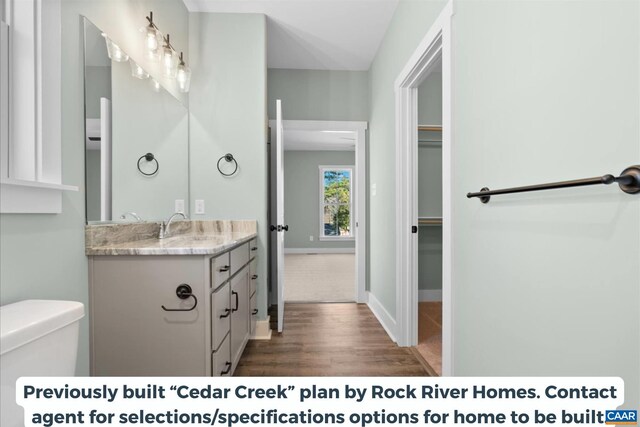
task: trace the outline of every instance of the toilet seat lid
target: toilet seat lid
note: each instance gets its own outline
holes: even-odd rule
[[[84,306],[81,302],[69,301],[43,300],[26,300],[0,307],[0,355],[8,352],[77,321],[84,316]]]

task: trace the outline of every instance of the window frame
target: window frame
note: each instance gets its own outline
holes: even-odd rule
[[[351,241],[355,240],[354,227],[354,181],[355,165],[319,165],[319,204],[318,208],[319,220],[319,241]],[[324,201],[324,194],[325,189],[324,184],[324,175],[326,171],[349,171],[350,176],[349,185],[349,209],[350,217],[349,230],[349,235],[345,236],[326,236],[324,233],[324,208],[328,205],[338,205],[336,204],[326,204]],[[342,206],[346,204],[338,204]]]

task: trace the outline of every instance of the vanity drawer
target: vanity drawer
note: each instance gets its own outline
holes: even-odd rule
[[[258,238],[254,239],[249,242],[249,258],[253,258],[257,256],[258,248],[258,244],[257,239]]]
[[[230,300],[230,282],[227,282],[226,284],[211,294],[211,345],[213,350],[217,349],[230,330],[231,311]]]
[[[230,278],[230,261],[229,253],[225,253],[223,254],[211,259],[211,288],[215,289]]]
[[[249,261],[249,254],[248,243],[246,243],[232,250],[230,254],[230,258],[231,272],[232,275],[236,273],[241,270],[244,265]]]
[[[230,334],[227,334],[220,346],[212,354],[212,376],[231,376],[233,372],[231,360],[230,341]]]
[[[250,334],[251,336],[255,335],[255,331],[258,314],[257,303],[257,295],[253,294],[250,300],[250,313],[249,311],[250,319]]]
[[[252,296],[255,294],[257,287],[258,280],[257,267],[257,259],[254,258],[250,263],[249,268],[250,269],[249,276],[250,281],[249,290],[249,295]]]

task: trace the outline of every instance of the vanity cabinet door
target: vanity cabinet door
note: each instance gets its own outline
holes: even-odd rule
[[[250,278],[249,295],[253,297],[255,293],[257,288],[257,285],[259,277],[257,273],[257,259],[254,259],[250,262],[249,267],[249,280]]]
[[[248,294],[249,284],[249,270],[246,266],[235,276],[231,280],[231,305],[232,309],[231,330],[231,350],[233,366],[235,367],[241,356],[248,339],[249,331],[249,298]]]
[[[233,371],[235,367],[232,364],[231,354],[230,347],[230,336],[228,333],[221,344],[216,350],[212,352],[212,376],[231,376]]]
[[[226,284],[213,292],[211,296],[211,318],[212,350],[216,350],[219,346],[230,330],[231,317],[230,284],[228,281]]]
[[[211,259],[211,288],[215,289],[227,280],[229,279],[231,267],[230,262],[230,256],[228,252]]]
[[[249,254],[248,243],[245,243],[231,251],[230,255],[231,273],[232,275],[239,271],[248,263],[249,259]]]
[[[257,303],[257,295],[253,294],[250,299],[250,335],[255,335],[255,331],[258,314]]]
[[[252,239],[249,243],[249,256],[251,259],[255,257],[257,255],[258,247],[257,243],[257,239]]]
[[[177,256],[103,256],[94,258],[90,261],[91,362],[91,374],[97,376],[205,376],[210,366],[210,348],[206,334],[207,310],[209,295],[203,257]],[[182,283],[190,286],[193,296],[180,299],[175,292]]]

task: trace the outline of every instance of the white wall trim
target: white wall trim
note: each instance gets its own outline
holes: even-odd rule
[[[384,307],[371,292],[367,292],[367,304],[372,312],[376,317],[391,339],[395,342],[397,342],[396,335],[397,337],[397,326],[396,322],[390,314],[389,314]]]
[[[283,129],[288,130],[335,130],[352,131],[356,133],[355,166],[356,181],[355,179],[354,221],[356,261],[356,274],[355,289],[356,302],[363,303],[367,302],[366,281],[366,244],[366,202],[368,194],[366,186],[367,166],[366,160],[367,154],[366,132],[369,123],[365,121],[324,121],[302,120],[283,120]],[[269,124],[272,130],[271,134],[275,136],[276,120],[270,120]],[[275,269],[272,268],[272,274],[271,281],[275,280]],[[271,206],[273,219],[275,216],[274,206]],[[271,186],[275,185],[270,177]]]
[[[418,285],[417,234],[412,233],[411,228],[417,225],[418,212],[417,199],[417,181],[418,167],[417,163],[418,87],[440,60],[442,65],[443,117],[443,158],[443,288],[442,292],[443,308],[442,376],[453,375],[453,345],[452,286],[453,280],[452,251],[452,186],[453,170],[452,148],[454,143],[452,127],[453,113],[452,102],[453,98],[452,89],[453,68],[452,57],[452,18],[454,14],[453,1],[450,0],[418,46],[395,81],[396,105],[395,109],[396,149],[396,311],[398,345],[413,346],[417,344],[418,334]]]
[[[270,316],[266,316],[268,317],[264,320],[260,320],[256,321],[256,326],[253,334],[248,339],[255,340],[270,340],[272,335],[272,331],[270,327]]]
[[[285,248],[284,253],[287,254],[353,254],[356,252],[355,248]]]
[[[0,189],[2,193],[0,213],[61,213],[62,191],[78,191],[77,187],[62,185],[61,114],[60,110],[61,88],[61,54],[60,45],[61,7],[60,0],[31,0],[27,1],[7,0],[8,20],[9,27],[3,29],[3,85],[9,82],[10,90],[7,99],[3,98],[3,108],[11,112],[7,118],[2,113],[3,132],[1,150],[3,161],[0,171]]]
[[[430,290],[419,290],[418,294],[419,298],[419,301],[433,302],[442,301],[442,290],[434,290],[428,289]]]

